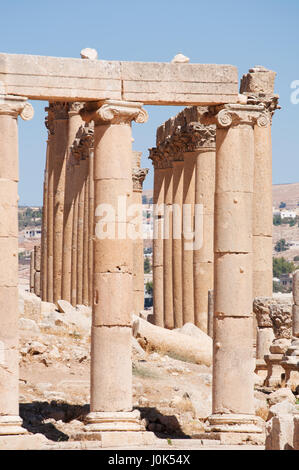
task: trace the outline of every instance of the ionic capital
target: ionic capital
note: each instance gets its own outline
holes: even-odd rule
[[[34,114],[34,110],[31,104],[27,102],[27,98],[18,96],[10,95],[0,95],[0,115],[8,115],[12,116],[16,118],[19,116],[25,121],[33,119]]]
[[[82,119],[87,122],[94,121],[95,125],[120,124],[129,124],[133,121],[140,123],[145,123],[148,119],[148,114],[145,109],[142,108],[143,104],[141,103],[112,100],[108,100],[104,102],[97,102],[87,103],[85,107],[80,112]]]
[[[133,191],[138,192],[142,192],[142,189],[144,180],[148,173],[149,169],[145,168],[133,168],[132,172],[133,190]]]
[[[233,104],[229,104],[219,108],[217,107],[215,111],[215,120],[217,127],[222,128],[234,127],[241,126],[252,126],[257,125],[260,127],[267,127],[271,124],[270,115],[265,109],[264,105]]]

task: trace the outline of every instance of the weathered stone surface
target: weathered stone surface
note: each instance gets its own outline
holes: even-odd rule
[[[89,60],[10,54],[0,54],[0,78],[6,93],[26,96],[30,98],[46,100],[64,99],[68,101],[80,101],[114,99],[124,99],[128,101],[141,101],[147,104],[211,104],[233,102],[237,102],[238,96],[238,76],[236,67],[229,65],[215,65],[180,63],[151,63]]]
[[[296,400],[295,396],[290,389],[286,388],[282,388],[278,390],[271,393],[268,398],[270,406],[275,405],[282,402],[286,400],[290,402],[291,404],[295,404]]]
[[[212,340],[209,336],[202,332],[201,333],[201,341],[196,338],[182,334],[172,330],[168,330],[151,324],[144,320],[134,315],[133,318],[133,333],[135,337],[140,338],[153,349],[157,350],[161,350],[182,360],[193,362],[200,364],[211,365],[212,359]]]

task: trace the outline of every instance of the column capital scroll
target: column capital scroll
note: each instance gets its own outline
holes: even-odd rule
[[[80,112],[81,118],[87,122],[94,121],[95,125],[112,124],[129,124],[133,121],[140,123],[145,123],[148,119],[148,114],[146,110],[142,108],[143,104],[141,103],[112,100],[108,100],[104,102],[93,102],[87,103],[85,107]]]
[[[19,116],[25,121],[33,119],[34,114],[34,110],[31,104],[27,102],[27,98],[19,96],[11,95],[0,95],[0,115],[10,115],[17,118]]]
[[[217,127],[221,128],[234,127],[242,125],[248,125],[252,126],[257,125],[260,127],[267,127],[271,124],[270,116],[263,104],[254,105],[242,104],[228,104],[220,107],[210,108],[211,113],[214,114]]]

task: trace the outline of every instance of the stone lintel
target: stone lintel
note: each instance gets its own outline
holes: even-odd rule
[[[110,99],[123,100],[133,102],[140,101],[145,104],[158,105],[194,105],[238,102],[238,69],[231,65],[176,63],[132,62],[76,59],[1,53],[0,58],[0,83],[4,93],[26,96],[30,99],[34,99],[52,101],[56,100],[69,101],[93,101]]]

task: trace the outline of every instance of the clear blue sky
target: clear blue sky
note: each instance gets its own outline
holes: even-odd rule
[[[237,65],[240,76],[254,65],[263,65],[277,72],[276,92],[280,94],[280,103],[283,109],[276,112],[273,123],[273,183],[299,182],[298,140],[299,130],[299,106],[290,103],[291,82],[299,79],[299,0],[252,0],[248,2],[237,0],[138,0],[50,0],[1,0],[0,35],[1,52],[69,57],[79,57],[82,47],[97,48],[100,58],[108,60],[170,61],[176,53],[181,52],[189,57],[192,63],[212,63]],[[44,125],[44,107],[47,103],[33,102],[36,117],[30,122],[20,122],[20,183],[19,188],[20,204],[42,204],[42,184],[45,155],[46,131]],[[155,133],[157,126],[177,112],[177,108],[163,107],[148,107],[150,118],[147,124],[133,125],[134,149],[143,152],[142,165],[151,168],[147,149],[155,144]],[[152,187],[152,170],[145,184],[145,188]]]

